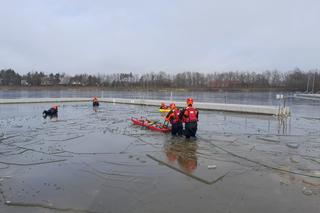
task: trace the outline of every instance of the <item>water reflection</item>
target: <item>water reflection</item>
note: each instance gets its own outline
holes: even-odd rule
[[[286,135],[290,134],[290,127],[288,130],[288,122],[289,124],[289,128],[290,126],[290,121],[292,120],[286,117],[280,117],[276,120],[278,120],[278,134],[281,135]]]
[[[99,108],[99,106],[93,106],[93,110],[96,114]]]
[[[183,139],[179,139],[179,141],[175,140],[171,140],[166,142],[164,146],[164,151],[166,155],[167,161],[171,164],[176,164],[180,167],[179,168],[188,173],[192,173],[196,170],[198,163],[198,158],[196,152],[197,154],[198,145],[196,141],[186,141]]]

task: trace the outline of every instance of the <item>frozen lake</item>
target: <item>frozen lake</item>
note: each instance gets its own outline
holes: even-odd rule
[[[40,113],[51,106],[46,104],[0,105],[0,187],[1,197],[0,212],[125,212],[253,212],[299,212],[320,213],[320,111],[319,102],[289,99],[287,103],[291,108],[292,116],[283,120],[270,116],[262,116],[205,111],[201,111],[197,139],[188,141],[183,138],[172,138],[170,134],[157,133],[131,124],[129,118],[143,116],[157,120],[163,120],[157,108],[114,104],[103,104],[97,110],[93,110],[90,103],[62,104],[59,110],[59,118],[43,119]],[[0,98],[41,97],[90,97],[94,95],[106,97],[137,98],[170,98],[171,93],[164,93],[81,91],[70,90],[66,91],[0,91]],[[191,94],[196,101],[254,104],[277,105],[274,93],[220,93],[199,92]],[[174,100],[183,100],[190,94],[184,93],[173,93]]]

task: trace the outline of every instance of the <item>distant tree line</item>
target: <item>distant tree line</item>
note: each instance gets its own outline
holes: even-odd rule
[[[106,75],[97,75],[79,74],[71,76],[63,73],[52,73],[48,74],[36,71],[21,75],[17,73],[12,69],[4,69],[0,70],[0,86],[78,86],[103,87],[115,89],[143,89],[147,90],[171,88],[200,90],[238,90],[242,89],[249,90],[274,90],[310,92],[315,92],[320,91],[320,70],[303,71],[297,68],[291,71],[281,72],[276,70],[270,71],[265,71],[260,73],[256,72],[239,72],[241,71],[219,73],[221,72],[208,73],[190,72],[184,72],[176,74],[170,74],[163,72],[152,72],[144,74],[122,73],[118,73]]]

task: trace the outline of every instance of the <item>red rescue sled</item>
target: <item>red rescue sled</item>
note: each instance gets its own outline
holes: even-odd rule
[[[161,123],[156,122],[141,118],[140,119],[136,118],[131,118],[131,122],[132,121],[134,125],[144,126],[151,130],[155,131],[162,132],[166,133],[171,131],[171,128]]]

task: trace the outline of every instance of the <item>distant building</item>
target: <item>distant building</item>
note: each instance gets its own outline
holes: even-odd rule
[[[54,84],[52,81],[49,77],[45,77],[41,78],[41,85],[44,86],[50,86]]]
[[[60,77],[60,80],[59,85],[68,85],[70,82],[70,77],[68,76],[63,76],[65,77]]]
[[[22,79],[21,81],[21,85],[24,86],[29,86],[29,82],[28,84],[27,80]]]
[[[78,86],[83,84],[79,81],[73,81],[72,80],[71,85]]]
[[[2,85],[2,83],[3,79],[1,77],[0,79],[0,85]]]

